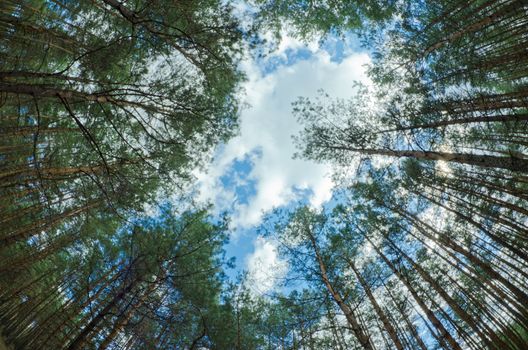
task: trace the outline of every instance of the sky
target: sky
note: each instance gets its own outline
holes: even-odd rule
[[[231,218],[231,238],[226,250],[228,256],[236,257],[236,269],[230,275],[246,270],[255,292],[264,294],[276,287],[279,279],[287,270],[286,263],[280,260],[273,241],[259,235],[257,229],[265,214],[275,208],[292,206],[302,200],[317,208],[331,199],[333,185],[330,167],[309,161],[292,158],[296,150],[292,139],[302,128],[292,113],[292,103],[299,97],[316,97],[320,88],[333,97],[345,98],[353,94],[353,81],[367,82],[366,65],[371,61],[367,52],[360,49],[356,39],[352,35],[344,38],[330,37],[323,42],[303,43],[285,34],[274,52],[262,59],[248,58],[242,62],[242,68],[248,78],[243,87],[243,109],[240,116],[238,135],[219,147],[210,165],[196,173],[200,201],[213,203],[217,213],[228,212]]]

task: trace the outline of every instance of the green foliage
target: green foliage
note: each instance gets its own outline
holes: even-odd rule
[[[319,38],[330,33],[336,33],[343,34],[347,31],[360,29],[366,23],[371,22],[378,23],[389,19],[396,9],[396,1],[339,1],[333,0],[316,2],[303,0],[297,1],[275,0],[253,0],[258,9],[258,21],[266,28],[280,35],[282,30],[301,39]]]
[[[214,0],[180,1],[143,0],[125,1],[7,0],[0,2],[0,328],[7,341],[18,349],[318,349],[379,348],[524,349],[526,345],[528,256],[527,223],[527,49],[526,5],[521,0],[408,2],[384,1],[313,1],[252,0],[250,24],[239,25],[228,2]],[[348,100],[334,99],[322,92],[316,100],[300,98],[292,109],[305,128],[296,140],[302,157],[353,169],[354,177],[335,175],[340,191],[335,201],[319,211],[305,206],[274,212],[262,229],[277,241],[279,252],[292,268],[283,287],[295,290],[269,297],[255,296],[244,277],[231,285],[226,282],[223,245],[227,242],[227,222],[212,220],[207,209],[180,211],[157,202],[174,194],[184,197],[191,171],[202,164],[214,147],[236,133],[239,87],[244,75],[237,68],[246,48],[256,46],[255,30],[309,40],[331,34],[360,33],[374,54],[369,73],[373,86],[355,85],[356,93]],[[160,208],[160,216],[146,216],[144,208]]]

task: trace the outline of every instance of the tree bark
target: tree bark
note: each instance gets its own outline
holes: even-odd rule
[[[387,242],[402,256],[410,263],[413,268],[417,271],[421,278],[431,285],[436,292],[445,300],[447,304],[458,316],[463,321],[485,342],[490,349],[506,349],[507,345],[497,335],[494,331],[485,326],[487,335],[491,338],[488,339],[485,334],[484,335],[473,318],[463,309],[460,306],[423,268],[412,259],[393,242],[387,238]]]
[[[103,320],[116,305],[136,286],[133,280],[121,291],[115,295],[113,299],[87,324],[84,327],[81,331],[76,337],[69,345],[66,350],[81,350],[84,346],[88,340],[89,335]]]
[[[350,259],[346,258],[346,260],[353,271],[356,275],[371,304],[376,312],[383,325],[385,329],[389,335],[396,349],[400,350],[404,349],[396,331],[390,322],[387,316],[378,303],[365,279],[364,279],[360,273],[356,268],[354,264]]]
[[[323,283],[333,299],[344,314],[354,334],[360,343],[364,350],[374,350],[368,335],[363,331],[358,320],[354,314],[353,310],[346,304],[341,296],[334,288],[328,277],[326,266],[320,254],[315,238],[309,228],[306,229],[311,243],[320,272]]]
[[[503,157],[488,155],[479,155],[463,153],[456,153],[425,151],[402,150],[374,149],[367,149],[342,146],[328,146],[332,149],[355,152],[367,155],[377,155],[401,158],[414,158],[419,159],[452,162],[471,165],[488,168],[492,168],[505,169],[517,172],[528,173],[528,160],[523,158],[512,157]]]
[[[455,125],[467,124],[480,123],[503,122],[511,122],[528,121],[528,114],[513,114],[509,115],[480,116],[476,117],[456,118],[451,119],[428,123],[418,124],[407,126],[402,126],[390,129],[383,130],[378,133],[381,133],[422,129],[431,129],[450,126]]]
[[[458,343],[447,330],[433,312],[429,308],[415,290],[410,283],[400,272],[393,264],[370,239],[368,236],[364,236],[369,242],[374,249],[390,269],[406,287],[422,310],[426,315],[428,319],[431,323],[438,331],[442,338],[446,340],[453,349],[458,350],[462,350],[461,346]]]

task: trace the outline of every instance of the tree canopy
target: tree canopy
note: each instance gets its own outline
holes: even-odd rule
[[[524,350],[528,341],[528,44],[528,7],[523,0],[359,1],[254,0],[238,3],[215,0],[172,1],[158,0],[3,0],[0,9],[0,336],[12,349],[292,349],[369,349]],[[255,295],[249,278],[243,273],[235,280],[226,276],[232,264],[224,249],[230,235],[229,216],[215,215],[210,206],[195,203],[192,172],[206,165],[214,151],[236,134],[244,79],[243,60],[253,55],[268,33],[308,40],[356,34],[371,55],[368,84],[357,83],[349,99],[336,98],[322,91],[317,99],[300,97],[291,108],[304,129],[295,137],[299,157],[324,164],[334,174],[334,198],[317,209],[302,203],[268,213],[258,231],[276,243],[279,255],[290,267],[280,287],[265,296]],[[252,8],[247,19],[237,15],[236,6]]]

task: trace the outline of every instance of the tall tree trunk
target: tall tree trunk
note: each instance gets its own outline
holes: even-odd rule
[[[401,158],[412,158],[424,160],[430,160],[452,162],[471,165],[488,168],[506,169],[512,171],[528,173],[528,160],[523,158],[518,158],[513,156],[509,157],[503,157],[488,155],[481,155],[462,153],[451,153],[445,152],[423,151],[401,150],[377,149],[367,149],[342,146],[327,146],[332,149],[349,151],[367,155],[377,155]]]
[[[508,115],[479,116],[475,117],[473,116],[462,118],[455,118],[438,121],[434,122],[404,126],[397,127],[380,131],[379,133],[383,133],[401,131],[405,131],[423,129],[432,129],[439,128],[456,125],[479,123],[504,122],[513,122],[528,121],[528,114],[512,114]]]
[[[438,331],[442,338],[445,339],[454,350],[462,350],[461,346],[458,343],[447,330],[441,322],[432,311],[427,306],[423,300],[409,282],[392,263],[371,240],[368,236],[364,236],[369,242],[374,249],[390,269],[406,287],[422,310],[426,315],[428,319],[431,323]]]
[[[114,296],[112,300],[87,324],[85,325],[81,331],[69,345],[68,344],[67,350],[81,350],[84,346],[88,340],[89,335],[103,320],[110,312],[135,286],[135,282],[132,281],[121,291]]]
[[[490,349],[506,349],[507,345],[498,337],[496,333],[484,324],[488,336],[490,337],[491,341],[484,335],[475,321],[465,310],[461,308],[459,304],[434,280],[428,273],[393,242],[387,238],[387,242],[402,256],[403,256],[426,282],[430,284],[433,288],[444,300],[448,305],[458,316],[462,320],[485,342]]]
[[[354,264],[350,259],[346,258],[346,261],[357,277],[370,302],[377,314],[383,325],[385,329],[389,335],[396,349],[400,350],[404,349],[396,331],[390,322],[387,316],[378,303],[371,290],[368,284],[357,269]]]
[[[360,323],[354,314],[353,310],[346,304],[341,296],[334,288],[328,277],[326,267],[319,251],[315,238],[309,228],[307,228],[307,234],[309,237],[316,258],[323,283],[333,299],[344,314],[354,334],[363,348],[366,350],[374,350],[368,335],[363,330],[360,325]]]
[[[405,323],[411,334],[415,340],[421,350],[427,350],[427,347],[418,333],[414,324],[410,321],[408,316],[405,310],[398,302],[395,297],[392,293],[390,289],[382,282],[385,289],[404,320]]]
[[[426,228],[436,235],[427,234],[428,238],[432,239],[440,244],[440,246],[447,246],[455,252],[461,254],[471,262],[473,266],[481,268],[489,277],[498,281],[511,291],[518,300],[513,299],[513,301],[525,306],[526,307],[528,300],[528,296],[516,286],[497,272],[487,263],[483,261],[469,251],[440,232],[434,229],[433,227],[419,219],[415,216],[397,207],[390,207],[390,209],[408,219],[412,222],[419,224],[414,226],[423,233],[426,233],[422,227]]]

